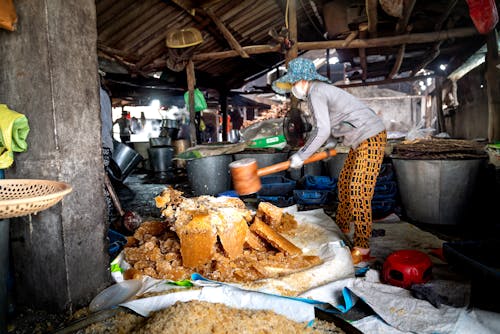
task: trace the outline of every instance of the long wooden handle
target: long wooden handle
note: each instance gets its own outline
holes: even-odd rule
[[[261,168],[257,170],[257,174],[259,177],[268,175],[272,174],[289,169],[290,165],[290,161],[288,160],[286,161],[269,166]],[[304,164],[308,164],[314,162],[319,161],[332,156],[335,156],[337,153],[335,149],[332,149],[325,151],[314,154],[304,161]]]
[[[117,210],[120,217],[123,217],[125,213],[123,209],[116,193],[108,176],[106,172],[104,174],[104,182],[107,189],[109,193],[114,205]]]

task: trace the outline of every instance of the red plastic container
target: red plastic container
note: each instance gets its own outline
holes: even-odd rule
[[[420,284],[428,282],[430,280],[432,272],[432,262],[428,255],[420,251],[414,250],[400,250],[389,255],[383,265],[383,279],[385,283],[404,288],[408,288],[413,284]]]

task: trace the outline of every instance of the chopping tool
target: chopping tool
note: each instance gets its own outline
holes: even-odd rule
[[[290,167],[290,162],[289,160],[258,169],[257,162],[255,158],[245,158],[233,162],[229,164],[234,188],[239,195],[247,195],[255,193],[260,190],[261,186],[260,177],[286,170]],[[306,164],[322,160],[329,157],[336,155],[336,150],[331,149],[323,152],[316,153],[304,161],[304,164]]]
[[[134,232],[142,223],[142,217],[137,213],[133,211],[128,211],[130,210],[125,211],[122,207],[120,201],[108,176],[107,173],[104,173],[104,182],[107,189],[110,195],[112,201],[120,217],[119,222],[115,223],[115,225],[120,225],[117,227],[123,226],[130,232]]]

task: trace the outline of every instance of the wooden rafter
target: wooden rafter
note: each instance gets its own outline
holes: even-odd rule
[[[233,50],[234,50],[243,58],[249,58],[249,56],[245,51],[227,28],[219,18],[215,15],[211,9],[208,8],[204,10],[207,15],[215,24],[221,32]]]
[[[444,41],[437,41],[433,46],[431,50],[423,57],[423,61],[415,67],[411,74],[414,75],[419,71],[424,68],[430,63],[437,57],[439,56],[440,52],[440,48],[443,42]],[[443,14],[438,21],[435,26],[435,31],[440,31],[444,23],[448,18],[457,3],[457,0],[452,0],[448,5],[447,10]]]
[[[311,42],[297,42],[297,46],[299,50],[314,50],[331,48],[342,49],[369,48],[394,46],[404,44],[414,44],[427,43],[454,38],[461,38],[473,36],[479,34],[475,28],[460,28],[456,29],[427,33],[416,33],[412,34],[387,37],[381,37],[373,39],[356,39],[344,47],[344,40],[334,40]],[[228,51],[203,53],[193,55],[193,61],[202,61],[209,60],[230,58],[240,56],[235,50]],[[246,46],[242,48],[249,54],[260,54],[272,52],[280,52],[281,48],[279,45],[274,46],[268,45],[255,45],[253,46]]]
[[[417,0],[404,0],[403,5],[404,5],[403,10],[403,16],[399,20],[396,26],[396,33],[401,34],[405,32],[410,32],[411,28],[408,24],[412,12],[415,4]],[[399,48],[395,61],[394,65],[388,76],[391,79],[395,77],[398,73],[400,69],[404,59],[405,50],[406,48],[406,44],[402,44]]]
[[[353,31],[349,33],[349,34],[344,41],[344,43],[342,44],[344,48],[348,46],[352,41],[358,37],[359,33],[359,31]]]

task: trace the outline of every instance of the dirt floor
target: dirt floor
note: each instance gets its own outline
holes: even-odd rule
[[[132,210],[138,212],[144,217],[158,217],[159,213],[154,203],[154,197],[162,191],[168,184],[172,184],[176,188],[184,191],[189,198],[190,192],[190,188],[188,184],[186,175],[180,174],[173,178],[158,178],[158,176],[143,172],[131,175],[123,184],[115,183],[115,188],[125,210]],[[75,318],[62,314],[52,314],[39,310],[24,309],[12,304],[9,316],[9,325],[8,332],[21,334],[56,333],[70,323]],[[446,241],[461,240],[465,239],[484,236],[484,229],[472,229],[468,226],[430,226],[423,224],[414,224],[422,230],[429,232],[441,239]],[[370,313],[370,309],[361,305],[355,308],[342,316],[347,320],[355,320],[361,318]],[[335,209],[335,205],[328,205],[324,207],[326,213],[333,217]],[[374,223],[374,234],[378,234],[379,237],[382,232]],[[397,207],[394,212],[401,214],[401,208]]]

